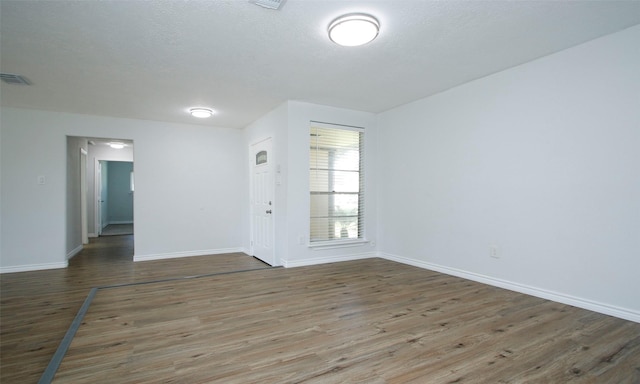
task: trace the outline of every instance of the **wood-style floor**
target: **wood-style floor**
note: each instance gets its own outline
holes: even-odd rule
[[[101,237],[108,236],[134,235],[134,224],[109,224],[102,230]]]
[[[445,383],[640,383],[640,324],[385,260],[373,259],[288,269],[268,269],[180,280],[99,289],[56,375],[55,383],[145,383],[168,382],[201,383]],[[36,382],[91,287],[265,267],[259,261],[240,254],[133,264],[117,254],[129,252],[120,238],[97,241],[75,259],[62,277],[59,271],[36,272],[2,276],[2,382]]]
[[[133,263],[133,236],[110,236],[90,240],[90,244],[71,260],[68,268],[52,270],[4,274],[0,275],[0,383],[37,383],[92,287],[118,284],[159,280],[180,277],[258,268],[265,268],[265,264],[242,253]]]

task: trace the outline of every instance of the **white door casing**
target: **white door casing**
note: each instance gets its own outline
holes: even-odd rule
[[[88,191],[87,184],[87,157],[88,153],[84,148],[80,148],[80,195],[81,217],[81,224],[82,244],[88,244],[88,234],[87,211],[87,195]]]
[[[273,223],[274,209],[274,181],[273,164],[272,141],[270,137],[251,146],[251,194],[251,254],[270,265],[277,265],[274,253],[273,241],[274,237]]]
[[[95,200],[94,198],[95,206],[95,232],[96,236],[100,236],[102,232],[102,204],[101,200],[102,196],[102,165],[99,160],[95,159],[95,185],[94,190]]]
[[[107,161],[101,161],[101,181],[100,200],[101,204],[100,207],[101,211],[101,215],[100,234],[102,231],[109,223],[108,210],[108,170]]]

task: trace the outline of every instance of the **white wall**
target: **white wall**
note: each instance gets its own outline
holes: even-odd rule
[[[377,199],[375,166],[376,154],[376,118],[375,114],[294,101],[290,101],[288,111],[288,125],[287,138],[288,144],[287,173],[287,214],[286,226],[288,234],[286,241],[287,257],[284,266],[296,266],[352,259],[362,257],[369,257],[375,254],[375,241],[377,237]],[[328,249],[308,248],[310,222],[309,173],[310,121],[315,121],[361,127],[365,127],[365,231],[367,240],[374,242],[352,247]],[[299,243],[301,237],[304,244]]]
[[[496,74],[381,114],[379,120],[378,173],[380,250],[385,257],[484,281],[633,320],[640,321],[640,190],[640,27],[635,27]],[[489,257],[490,244],[498,247],[499,259]]]
[[[1,130],[1,167],[2,209],[0,271],[4,272],[66,266],[66,136],[91,137],[115,137],[135,141],[136,188],[134,208],[136,221],[135,260],[205,254],[241,250],[243,234],[247,231],[239,217],[244,202],[239,192],[247,189],[244,177],[245,151],[241,130],[40,111],[11,108],[2,108],[0,116]],[[46,177],[46,185],[37,185],[37,178],[41,175]]]
[[[0,111],[0,130],[2,137],[1,145],[2,213],[0,219],[2,223],[0,265],[3,271],[16,267],[20,269],[36,269],[50,267],[62,267],[66,265],[66,228],[65,224],[66,176],[66,138],[64,134],[56,134],[54,129],[48,131],[48,125],[45,117],[34,114],[23,115],[20,111],[3,108]],[[38,185],[37,180],[38,176],[43,176],[47,179],[44,185]]]

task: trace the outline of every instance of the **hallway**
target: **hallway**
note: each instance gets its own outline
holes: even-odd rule
[[[134,224],[108,224],[102,231],[101,236],[111,236],[130,235],[134,235]]]

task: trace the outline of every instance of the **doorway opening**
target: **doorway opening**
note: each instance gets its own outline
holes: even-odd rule
[[[107,235],[130,235],[133,243],[134,213],[134,185],[133,140],[67,136],[67,260],[72,257],[94,238]]]
[[[98,222],[100,227],[99,236],[133,235],[134,231],[133,224],[133,196],[134,192],[133,175],[133,162],[127,161],[115,161],[99,160],[98,165],[100,176],[100,186],[98,190],[99,208],[97,212],[99,216]]]

